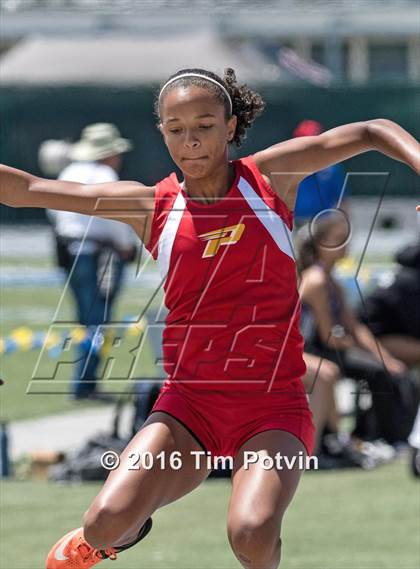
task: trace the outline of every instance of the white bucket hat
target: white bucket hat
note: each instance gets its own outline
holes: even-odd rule
[[[82,131],[81,139],[73,145],[70,154],[70,159],[77,161],[93,161],[103,159],[115,155],[121,154],[132,149],[132,144],[130,140],[122,138],[118,129],[115,125],[108,123],[97,123],[86,126]]]

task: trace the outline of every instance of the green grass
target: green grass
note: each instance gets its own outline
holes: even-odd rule
[[[41,351],[37,350],[23,351],[2,355],[0,363],[0,375],[5,381],[0,393],[1,397],[0,417],[10,420],[24,419],[78,409],[89,404],[73,403],[67,400],[66,395],[73,366],[69,365],[60,365],[58,372],[54,372],[59,360],[43,356],[37,369],[37,364]],[[28,288],[3,287],[1,291],[0,319],[2,324],[0,332],[0,336],[8,336],[14,329],[23,327],[33,331],[47,331],[54,317],[62,295],[62,289],[58,287]],[[150,290],[126,288],[118,299],[115,309],[115,319],[122,318],[128,314],[140,314],[142,309],[150,300]],[[130,381],[124,381],[128,367],[127,358],[119,358],[110,372],[104,373],[101,389],[119,394],[130,388]],[[146,347],[141,358],[141,364],[136,366],[134,377],[155,376],[152,352]],[[64,322],[73,322],[73,303],[69,293],[63,297],[56,320]],[[134,335],[126,339],[124,354],[137,345],[139,337]],[[71,349],[67,355],[69,361],[74,357]],[[54,378],[44,382],[38,378]],[[156,306],[158,299],[152,305]]]
[[[29,257],[12,255],[8,255],[6,251],[2,251],[1,257],[3,266],[11,266],[15,268],[20,267],[24,269],[32,267],[41,268],[55,268],[56,264],[53,257],[47,257],[39,256]]]
[[[420,564],[420,539],[419,516],[420,498],[418,482],[410,478],[406,464],[395,463],[370,472],[355,470],[336,472],[313,472],[305,474],[294,500],[286,515],[282,533],[284,543],[281,569],[417,569]],[[147,539],[136,547],[123,553],[112,564],[112,569],[231,569],[241,567],[230,550],[226,536],[225,523],[230,487],[230,481],[209,480],[191,494],[157,512],[154,516],[154,530]],[[4,482],[2,490],[1,567],[5,569],[41,569],[47,552],[53,543],[63,534],[80,524],[82,516],[101,486],[94,484],[65,486],[39,482]],[[105,562],[104,567],[111,567],[111,562]]]
[[[287,514],[283,528],[284,547],[282,569],[417,569],[420,565],[419,517],[420,497],[418,482],[411,479],[406,464],[397,463],[369,472],[359,471],[307,473]],[[232,569],[240,566],[230,550],[225,531],[226,513],[231,484],[226,481],[210,481],[191,494],[156,513],[154,531],[142,544],[122,554],[117,562],[104,562],[103,566],[118,569]],[[6,481],[2,483],[0,569],[41,569],[50,546],[63,534],[81,523],[82,516],[101,486],[93,484],[66,486],[37,482]],[[1,363],[1,374],[7,382],[1,389],[2,406],[0,416],[14,420],[79,409],[82,405],[68,402],[63,394],[40,395],[26,393],[40,351],[29,351],[3,356]],[[1,335],[9,334],[15,327],[26,326],[33,330],[47,330],[55,312],[61,293],[59,288],[3,288],[1,292]],[[148,301],[150,291],[139,289],[125,289],[118,302],[116,317],[137,313]],[[59,315],[62,320],[71,320],[72,304],[69,298],[64,298]],[[145,375],[154,374],[151,353],[145,356],[143,371]],[[71,370],[66,369],[61,377],[65,388]],[[29,260],[21,263],[30,268]]]

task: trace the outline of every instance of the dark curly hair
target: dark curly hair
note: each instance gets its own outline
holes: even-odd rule
[[[225,87],[231,97],[232,103],[232,114],[237,116],[237,124],[234,136],[231,142],[239,148],[246,137],[246,130],[251,127],[254,120],[261,114],[265,107],[265,103],[260,94],[252,90],[245,84],[239,85],[237,81],[235,71],[231,68],[225,68],[223,79],[213,72],[198,68],[180,69],[165,81],[161,86],[156,96],[154,106],[154,110],[160,125],[159,100],[159,95],[163,86],[169,80],[179,75],[186,73],[197,73],[210,77]],[[176,87],[192,85],[196,85],[209,90],[225,108],[226,121],[230,118],[230,105],[222,89],[220,89],[213,83],[202,78],[192,76],[180,78],[179,81],[175,81],[165,88],[164,94]]]

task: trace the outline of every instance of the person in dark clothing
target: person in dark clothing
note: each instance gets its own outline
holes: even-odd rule
[[[397,253],[395,259],[399,266],[397,270],[393,281],[386,286],[378,286],[368,295],[359,311],[360,318],[367,324],[372,332],[393,356],[404,362],[409,367],[420,367],[420,236],[417,243],[405,247]]]

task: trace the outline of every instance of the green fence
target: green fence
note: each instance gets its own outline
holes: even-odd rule
[[[37,150],[40,143],[47,138],[65,138],[75,141],[84,125],[98,121],[115,122],[124,135],[134,140],[135,150],[127,155],[121,177],[151,184],[167,175],[174,167],[155,125],[156,120],[152,112],[154,88],[141,86],[137,88],[80,87],[40,88],[3,88],[0,94],[1,128],[0,162],[40,174],[37,163]],[[348,87],[328,90],[304,87],[260,87],[260,91],[267,100],[267,109],[257,121],[240,151],[233,151],[232,158],[247,154],[288,138],[298,122],[306,117],[321,121],[328,129],[344,123],[381,117],[396,121],[416,136],[420,138],[420,89],[414,86],[386,86],[376,85],[362,88]],[[414,196],[419,194],[417,177],[408,168],[377,153],[367,153],[344,163],[347,171],[368,172],[390,172],[386,195]],[[361,176],[351,182],[353,195],[373,195],[382,193],[383,183],[366,176]],[[25,219],[42,221],[45,217],[41,210],[3,208],[0,212],[2,220],[13,222]]]

